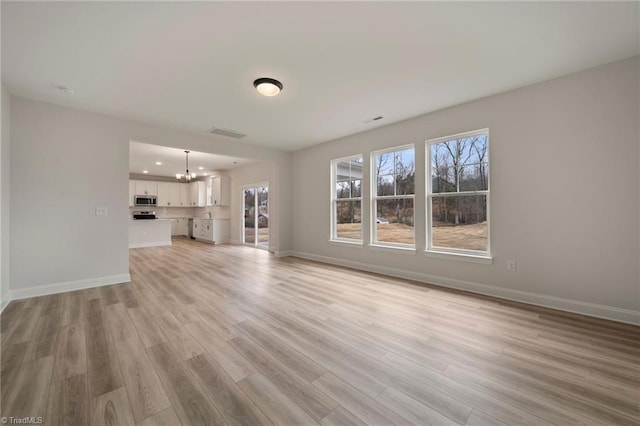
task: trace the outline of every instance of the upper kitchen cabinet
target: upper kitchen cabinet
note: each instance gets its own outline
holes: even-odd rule
[[[216,176],[212,178],[212,205],[223,206],[228,206],[230,203],[230,180],[229,176]]]
[[[129,180],[129,207],[135,206],[134,205],[134,198],[136,194],[135,191],[135,181],[131,180]]]
[[[158,195],[157,190],[158,192],[158,186],[157,182],[151,181],[135,181],[135,195]]]
[[[196,181],[189,184],[190,186],[190,206],[195,207],[206,207],[206,194],[207,190],[206,186],[206,182],[202,181]]]
[[[182,192],[189,192],[182,189],[188,185],[172,182],[158,182],[158,207],[188,207],[189,205],[186,196],[183,202]]]
[[[171,206],[169,195],[169,187],[170,183],[166,182],[157,182],[157,205],[160,207],[166,207]]]
[[[168,183],[168,207],[178,207],[187,206],[187,204],[182,205],[182,187],[186,185],[175,182],[176,183]]]

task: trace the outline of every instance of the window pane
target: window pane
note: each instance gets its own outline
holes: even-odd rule
[[[361,201],[350,201],[344,200],[342,201],[336,201],[336,237],[341,238],[358,239],[362,239],[361,214]]]
[[[362,183],[360,179],[356,179],[358,180],[352,180],[351,183],[351,197],[355,198],[360,197],[361,197],[361,185]]]
[[[437,247],[487,251],[487,214],[487,200],[485,195],[462,196],[450,197],[445,196],[432,198],[432,246]]]
[[[386,200],[376,200],[376,241],[381,242],[388,242],[409,244],[413,245],[415,240],[414,233],[414,199],[386,199]]]
[[[395,195],[394,190],[394,179],[393,175],[378,176],[377,191],[377,196],[391,195]]]
[[[336,182],[336,198],[350,198],[350,192],[349,181],[340,181]]]
[[[453,192],[457,192],[456,171],[453,158],[447,146],[452,146],[455,153],[455,143],[448,142],[436,143],[431,145],[431,167],[432,193]]]
[[[488,158],[487,145],[487,134],[482,134],[467,138],[462,139],[458,142],[461,144],[462,159],[461,164],[466,165],[476,163],[481,163],[486,162]]]
[[[396,152],[396,195],[406,195],[415,193],[415,187],[414,183],[415,177],[415,172],[414,149],[407,149]]]
[[[375,158],[376,176],[384,175],[392,175],[394,172],[394,152],[388,152],[386,153],[381,153],[376,155]]]
[[[400,175],[396,177],[396,195],[408,195],[415,194],[415,185],[414,183],[415,179],[415,175],[412,171],[409,175]]]
[[[488,165],[484,162],[479,164],[460,166],[459,187],[460,192],[486,190],[488,189]]]

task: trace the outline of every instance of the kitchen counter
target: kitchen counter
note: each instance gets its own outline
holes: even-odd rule
[[[171,245],[171,229],[172,219],[129,219],[129,248],[135,248]]]

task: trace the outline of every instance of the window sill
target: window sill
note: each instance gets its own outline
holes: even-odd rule
[[[425,256],[440,259],[466,262],[484,264],[492,264],[493,260],[493,257],[489,255],[480,255],[460,253],[449,252],[430,250],[425,250],[424,252]]]
[[[416,251],[415,247],[399,246],[390,245],[376,244],[369,244],[369,248],[373,250],[380,251],[384,251],[404,254],[415,255]]]
[[[364,245],[362,240],[348,240],[330,239],[328,244],[344,246],[360,247],[360,249]]]

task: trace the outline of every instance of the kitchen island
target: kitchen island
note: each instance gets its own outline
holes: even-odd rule
[[[172,219],[129,219],[129,248],[136,248],[171,245],[171,229]]]

